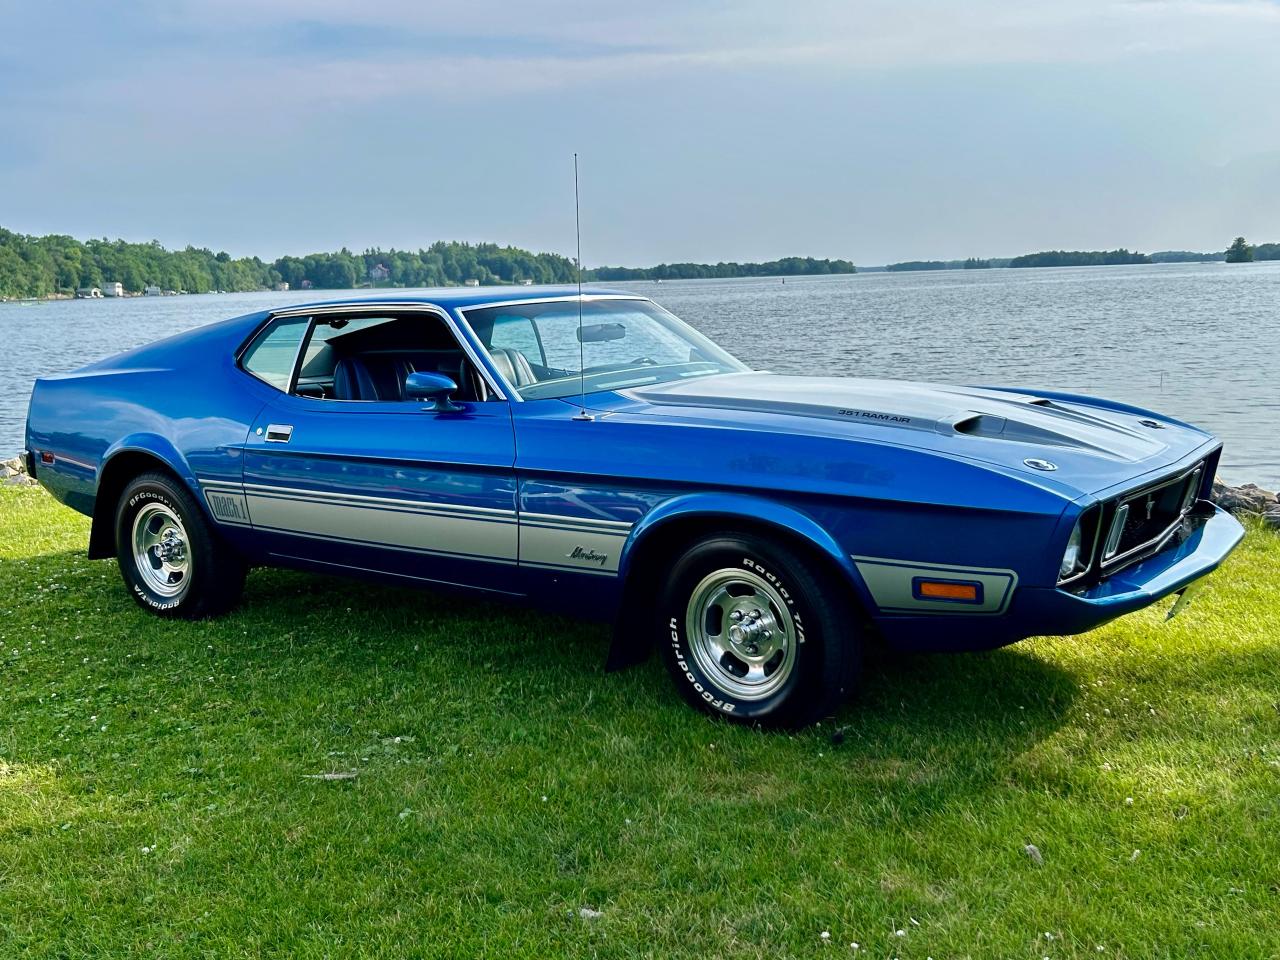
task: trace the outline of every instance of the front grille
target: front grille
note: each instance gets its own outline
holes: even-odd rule
[[[1101,563],[1103,572],[1112,572],[1122,565],[1135,562],[1159,550],[1177,531],[1187,513],[1194,505],[1203,482],[1204,466],[1202,462],[1189,470],[1132,493],[1126,494],[1112,502],[1104,512],[1104,536]]]

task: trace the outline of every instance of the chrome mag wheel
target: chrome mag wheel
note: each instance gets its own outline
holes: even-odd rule
[[[134,519],[132,530],[133,553],[136,570],[148,589],[163,597],[169,598],[176,597],[184,592],[190,580],[191,564],[188,536],[182,521],[172,509],[162,503],[149,503],[140,509]]]
[[[693,590],[686,613],[686,633],[691,654],[701,671],[728,694],[740,700],[760,700],[777,692],[791,675],[796,661],[796,629],[786,603],[776,589],[764,578],[749,570],[721,569],[706,576]]]

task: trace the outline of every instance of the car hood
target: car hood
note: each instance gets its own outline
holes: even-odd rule
[[[655,408],[681,408],[717,419],[786,418],[790,424],[825,434],[833,432],[934,450],[1033,473],[1026,460],[1046,460],[1065,472],[1054,478],[1090,490],[1176,462],[1213,439],[1209,434],[1181,422],[1132,407],[1099,400],[990,388],[955,386],[891,380],[790,376],[751,372],[659,384],[627,390],[625,396]]]

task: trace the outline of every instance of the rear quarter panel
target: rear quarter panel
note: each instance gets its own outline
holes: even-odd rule
[[[83,513],[92,514],[102,473],[113,457],[127,451],[144,452],[156,457],[189,486],[203,504],[194,476],[239,480],[241,449],[254,417],[264,404],[269,388],[236,370],[233,350],[255,325],[241,317],[239,324],[225,323],[194,331],[89,366],[73,373],[36,380],[28,413],[27,444],[37,460],[37,478],[58,500]]]

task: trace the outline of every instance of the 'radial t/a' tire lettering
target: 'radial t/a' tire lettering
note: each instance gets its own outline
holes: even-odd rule
[[[675,563],[660,600],[660,651],[678,689],[687,701],[709,713],[737,721],[787,727],[803,726],[830,714],[853,689],[859,672],[862,624],[845,586],[816,564],[787,547],[755,535],[726,533],[711,536],[689,547]]]

